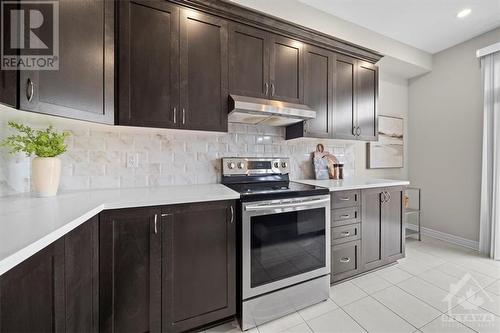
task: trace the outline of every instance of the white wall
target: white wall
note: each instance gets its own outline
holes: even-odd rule
[[[482,94],[480,64],[475,55],[476,50],[494,43],[500,41],[500,28],[433,55],[433,71],[409,82],[409,175],[411,183],[423,188],[423,225],[428,228],[447,233],[474,241],[478,241],[479,223],[482,129]]]

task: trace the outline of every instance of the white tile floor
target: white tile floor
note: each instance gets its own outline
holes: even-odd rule
[[[407,240],[406,257],[397,264],[331,287],[329,300],[302,310],[248,331],[250,333],[268,333],[291,332],[295,333],[346,332],[439,332],[500,332],[500,261],[494,261],[480,256],[474,251],[429,238],[425,238],[422,242]],[[206,332],[230,333],[241,332],[236,322],[232,322],[207,330]]]

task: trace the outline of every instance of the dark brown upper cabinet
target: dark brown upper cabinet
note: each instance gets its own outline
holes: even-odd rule
[[[271,39],[270,62],[270,98],[287,102],[296,103],[301,103],[303,100],[303,81],[304,77],[303,62],[303,52],[304,48],[303,43],[292,39],[272,34]]]
[[[356,139],[356,98],[355,94],[356,88],[356,68],[357,64],[356,59],[349,57],[338,55],[335,61],[335,69],[336,73],[335,78],[335,99],[332,117],[333,125],[333,137],[339,139]]]
[[[378,67],[372,64],[350,57],[338,55],[336,60],[335,91],[335,104],[333,116],[333,138],[372,141],[377,140],[378,136],[377,102],[378,96]]]
[[[316,118],[314,119],[295,124],[287,127],[286,134],[286,139],[291,139],[299,137],[332,138],[332,122],[334,82],[335,70],[334,66],[335,60],[335,54],[330,51],[312,46],[308,45],[304,49],[304,103],[316,112]]]
[[[188,10],[164,1],[120,1],[118,6],[120,15],[119,32],[119,58],[117,87],[119,96],[118,112],[120,125],[175,128],[216,131],[227,131],[228,61],[228,35],[227,22],[222,19],[193,10]]]
[[[378,90],[378,67],[372,64],[358,60],[357,63],[357,78],[356,95],[357,117],[357,137],[359,140],[370,141],[374,141],[378,139],[378,117],[377,112]]]
[[[279,35],[236,23],[230,23],[229,68],[230,84],[229,89],[231,93],[252,97],[265,98],[295,103],[303,102],[304,59],[304,46],[301,42]]]
[[[231,23],[229,37],[229,83],[231,93],[252,97],[263,98],[269,98],[269,53],[270,35],[268,32],[240,24]]]
[[[161,256],[160,209],[147,207],[107,211],[101,214],[99,235],[100,233],[100,268],[99,319],[101,332],[161,332]]]
[[[189,204],[167,207],[162,212],[162,298],[162,332],[181,332],[189,330],[232,316],[236,313],[236,291],[235,287],[236,277],[235,213],[233,201],[212,202]]]
[[[217,17],[204,14],[192,10],[182,9],[180,17],[180,127],[194,130],[227,131],[228,97],[228,30],[226,21]]]
[[[94,217],[88,221],[10,270],[0,277],[0,332],[98,332],[98,217]]]
[[[122,125],[128,125],[152,127],[179,127],[179,11],[178,7],[165,1],[120,1],[118,5],[119,21],[119,52],[117,77],[117,84],[119,116],[118,123]]]
[[[114,120],[114,1],[84,1],[63,0],[59,2],[59,70],[46,70],[20,71],[19,92],[19,109],[71,118],[113,124]]]

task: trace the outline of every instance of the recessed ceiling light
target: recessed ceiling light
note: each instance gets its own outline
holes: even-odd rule
[[[467,16],[471,13],[471,9],[470,8],[466,8],[457,13],[457,18],[463,18]]]

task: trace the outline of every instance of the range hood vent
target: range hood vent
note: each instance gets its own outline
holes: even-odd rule
[[[273,100],[234,95],[229,95],[229,109],[228,122],[233,123],[238,123],[251,124],[255,125],[260,124],[270,126],[286,126],[306,120],[316,118],[316,112],[306,105],[289,103]]]

